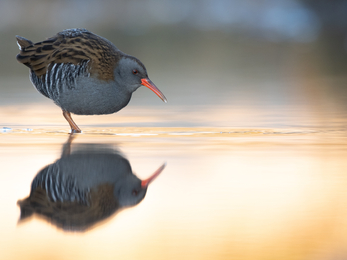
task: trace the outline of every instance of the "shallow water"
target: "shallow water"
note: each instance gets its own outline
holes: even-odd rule
[[[347,256],[346,248],[347,236],[347,196],[345,188],[347,184],[347,141],[345,129],[310,128],[304,127],[250,129],[206,127],[175,128],[171,127],[119,127],[85,127],[82,134],[77,134],[71,145],[71,153],[81,144],[107,145],[113,149],[120,151],[129,161],[133,171],[141,179],[147,178],[166,161],[166,168],[149,186],[146,196],[138,205],[118,211],[104,220],[95,223],[85,231],[67,231],[50,219],[41,217],[38,213],[23,222],[19,221],[20,211],[17,201],[29,197],[31,183],[38,172],[61,157],[63,146],[69,140],[68,127],[35,127],[29,128],[13,126],[0,132],[0,154],[2,169],[0,184],[0,202],[2,213],[0,227],[2,235],[1,250],[2,259],[45,259],[53,257],[57,259],[165,259],[342,259]]]
[[[213,65],[205,63],[208,46],[201,50],[192,45],[198,60],[191,65],[188,51],[178,56],[174,70],[170,58],[166,62],[152,58],[150,77],[168,98],[166,105],[147,89],[141,88],[135,92],[128,107],[115,114],[104,116],[72,116],[84,133],[76,135],[68,150],[69,128],[61,114],[61,110],[34,90],[27,77],[27,69],[21,66],[16,75],[1,78],[0,113],[0,204],[1,208],[0,237],[0,259],[239,259],[243,260],[270,259],[330,260],[346,258],[347,226],[347,198],[345,188],[347,184],[346,77],[326,75],[318,62],[315,55],[307,53],[306,47],[280,47],[256,45],[256,51],[262,58],[250,54],[247,44],[242,52],[233,45],[232,51],[228,52],[230,43],[222,48],[212,46],[219,51],[210,56]],[[37,205],[50,205],[43,210],[24,220],[19,221],[21,213],[18,201],[27,198],[31,191],[31,184],[39,172],[64,157],[82,150],[88,156],[79,164],[73,166],[69,174],[81,177],[84,170],[89,175],[94,166],[88,155],[92,146],[93,153],[102,154],[105,146],[115,153],[119,153],[128,160],[134,173],[142,180],[147,178],[166,162],[165,170],[149,185],[145,198],[135,206],[127,208],[116,206],[108,217],[101,214],[98,207],[70,204],[82,212],[93,213],[89,224],[72,222],[70,213],[75,213],[68,204],[51,205],[47,196],[36,201]],[[69,224],[62,224],[61,219],[70,220]],[[110,202],[102,205],[114,205],[111,197]],[[219,55],[222,60],[212,59]]]

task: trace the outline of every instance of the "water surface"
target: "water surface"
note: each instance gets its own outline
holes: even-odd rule
[[[79,144],[106,144],[120,151],[128,160],[133,170],[140,179],[146,178],[164,162],[168,164],[161,174],[149,187],[145,198],[136,206],[122,210],[84,232],[76,231],[65,231],[38,215],[18,223],[20,212],[17,201],[29,195],[31,182],[40,170],[60,158],[63,147],[69,136],[67,128],[55,127],[28,128],[12,127],[12,129],[0,134],[2,174],[0,184],[2,215],[0,226],[2,232],[1,253],[3,259],[44,259],[48,258],[65,259],[93,259],[97,258],[110,259],[120,258],[125,259],[333,259],[346,256],[345,246],[347,238],[347,198],[346,189],[347,149],[346,134],[344,130],[305,128],[272,129],[210,128],[152,128],[148,127],[132,128],[126,127],[116,128],[88,127],[74,139],[71,148]]]
[[[18,50],[13,41],[12,59],[1,66],[7,69],[0,81],[0,166],[0,204],[1,208],[0,237],[0,259],[220,259],[263,260],[276,259],[325,260],[346,258],[347,226],[347,188],[346,90],[347,78],[343,75],[328,73],[325,67],[334,62],[320,44],[276,44],[229,37],[216,32],[208,35],[200,34],[187,46],[187,37],[174,39],[174,34],[158,47],[153,39],[162,39],[160,35],[148,38],[140,49],[134,45],[135,54],[146,64],[151,78],[169,100],[166,105],[145,87],[135,92],[128,106],[116,114],[101,116],[72,116],[84,133],[77,135],[70,146],[72,155],[81,146],[104,147],[120,153],[128,161],[137,177],[142,180],[147,178],[166,161],[166,169],[149,185],[145,198],[130,208],[118,208],[111,214],[82,231],[66,229],[53,220],[36,213],[24,221],[20,221],[20,209],[17,202],[30,196],[32,182],[38,173],[61,158],[64,148],[69,139],[69,128],[58,107],[38,93],[30,84],[25,67],[15,63],[14,57]],[[38,204],[47,203],[47,197]],[[18,67],[18,71],[8,71]]]

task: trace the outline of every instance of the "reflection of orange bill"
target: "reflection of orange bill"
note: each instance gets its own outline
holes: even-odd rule
[[[165,167],[166,165],[166,163],[163,164],[163,165],[154,172],[152,176],[147,179],[142,181],[141,183],[141,187],[144,188],[148,186],[149,184],[150,183],[160,174]]]

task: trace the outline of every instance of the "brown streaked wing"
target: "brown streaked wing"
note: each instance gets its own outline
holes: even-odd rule
[[[32,69],[38,77],[45,75],[48,69],[52,68],[52,64],[63,63],[69,63],[77,65],[84,61],[89,61],[88,66],[91,76],[95,76],[102,80],[113,80],[114,78],[113,71],[122,54],[113,44],[102,38],[90,32],[85,32],[77,36],[69,36],[59,33],[55,36],[48,39],[23,48],[17,56],[17,60]]]
[[[114,198],[113,191],[113,185],[107,184],[102,184],[91,191],[89,198],[88,205],[85,204],[78,201],[52,201],[47,193],[47,191],[40,186],[36,187],[31,193],[29,197],[23,200],[17,201],[21,209],[21,221],[35,213],[47,218],[58,226],[66,230],[80,230],[82,231],[87,229],[98,222],[108,217],[119,209],[119,205],[118,200]]]

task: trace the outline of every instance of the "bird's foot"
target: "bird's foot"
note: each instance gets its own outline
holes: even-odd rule
[[[69,124],[71,128],[71,133],[81,133],[81,130],[80,129],[74,121],[72,120],[71,113],[65,110],[62,110],[63,114],[63,115]]]
[[[82,131],[79,129],[71,129],[71,133],[70,131],[71,134],[77,133],[81,133]]]

